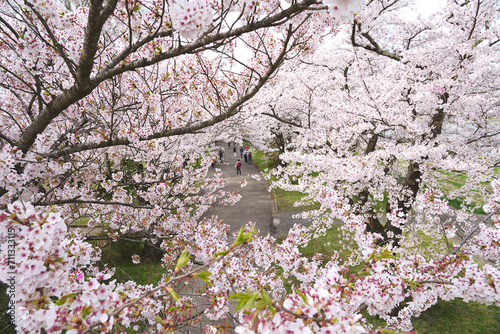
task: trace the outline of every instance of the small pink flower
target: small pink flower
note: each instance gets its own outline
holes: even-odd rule
[[[132,257],[132,262],[135,264],[139,264],[141,261],[141,259],[139,255],[135,254]]]
[[[84,274],[81,270],[77,270],[75,274],[76,274],[76,278],[79,283],[82,283],[84,280]]]

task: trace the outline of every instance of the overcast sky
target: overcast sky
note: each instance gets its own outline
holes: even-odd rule
[[[420,11],[425,14],[430,14],[436,11],[444,5],[446,1],[444,0],[415,0],[415,2]]]

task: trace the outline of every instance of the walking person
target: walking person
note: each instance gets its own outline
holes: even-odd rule
[[[237,151],[235,146],[233,149],[234,157],[236,157],[236,153]]]
[[[235,166],[236,168],[236,172],[238,176],[238,174],[241,175],[241,170],[242,162],[241,164],[240,159],[238,159],[238,161],[237,161]]]
[[[245,163],[249,162],[248,161],[248,152],[245,152],[244,155]]]
[[[240,157],[243,158],[243,153],[244,149],[241,145],[240,150]]]
[[[251,152],[248,152],[248,157],[247,155],[248,160],[248,164],[251,165],[252,165],[252,157]]]
[[[219,159],[220,163],[223,163],[223,152],[221,149],[219,152]]]

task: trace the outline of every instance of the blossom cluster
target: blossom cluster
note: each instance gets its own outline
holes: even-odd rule
[[[68,233],[66,225],[59,212],[45,212],[35,209],[30,203],[16,202],[0,212],[0,231],[2,238],[13,230],[15,234],[15,259],[8,256],[8,252],[3,248],[0,260],[0,278],[4,283],[10,278],[8,273],[14,272],[15,290],[14,298],[16,313],[15,321],[16,329],[19,333],[31,333],[43,329],[50,333],[78,333],[92,326],[97,326],[100,332],[109,332],[117,321],[127,327],[141,313],[141,319],[148,318],[154,324],[154,316],[158,311],[159,304],[148,299],[141,301],[141,311],[136,314],[136,310],[127,308],[117,317],[109,314],[126,302],[143,295],[150,287],[142,287],[130,282],[125,284],[117,284],[115,280],[109,281],[114,271],[106,269],[100,271],[94,264],[100,257],[99,252],[77,235]]]
[[[172,22],[172,26],[179,32],[182,37],[193,39],[198,37],[202,34],[212,21],[214,15],[207,1],[203,0],[194,0],[190,1],[184,0],[174,0],[170,9],[170,15]]]
[[[364,0],[326,0],[322,2],[327,5],[332,16],[338,20],[348,20],[353,18],[353,14],[356,14],[360,10],[362,3],[363,5]]]

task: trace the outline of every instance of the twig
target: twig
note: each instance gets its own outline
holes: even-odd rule
[[[139,301],[144,299],[152,295],[157,291],[164,289],[173,284],[173,282],[178,281],[184,278],[191,277],[194,273],[198,272],[214,263],[219,261],[230,254],[235,252],[237,249],[241,248],[247,244],[244,243],[232,248],[228,253],[210,261],[194,270],[180,276],[172,277],[169,281],[159,285],[155,288],[147,292],[143,295],[128,302],[124,304],[120,307],[107,315],[111,317],[118,315],[121,311],[130,306],[133,305]],[[82,334],[91,332],[93,328],[94,328],[102,324],[100,321],[93,322],[89,327],[82,332]]]

